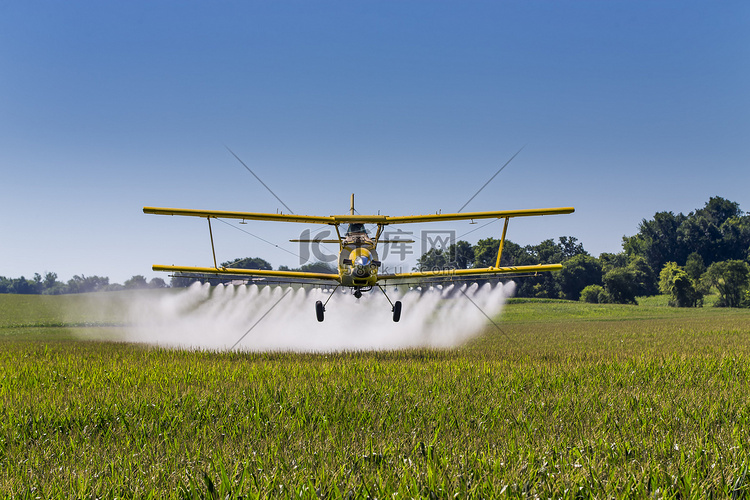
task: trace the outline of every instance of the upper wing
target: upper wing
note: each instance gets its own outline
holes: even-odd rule
[[[454,277],[461,277],[510,274],[528,274],[541,272],[556,271],[562,269],[562,264],[541,264],[537,265],[481,268],[479,269],[452,269],[431,271],[378,275],[378,281],[385,281],[420,278],[442,278],[449,280]]]
[[[249,220],[282,221],[306,223],[321,223],[330,224],[335,222],[334,218],[330,216],[315,216],[284,214],[275,214],[259,213],[205,210],[182,209],[174,208],[144,207],[143,212],[147,214],[168,215],[174,215],[213,218],[227,218]]]
[[[198,274],[212,274],[232,276],[269,277],[291,279],[304,279],[316,281],[340,281],[339,275],[335,274],[289,271],[260,270],[254,269],[227,268],[193,267],[179,266],[155,265],[151,268],[156,271],[176,272]]]
[[[493,218],[509,218],[531,216],[556,215],[573,213],[576,210],[572,207],[561,207],[559,208],[551,208],[501,211],[477,212],[438,214],[388,217],[386,217],[385,223],[390,224],[428,222],[459,220],[467,220]]]
[[[565,214],[575,212],[573,207],[500,211],[402,216],[366,215],[345,215],[315,216],[288,214],[277,214],[242,212],[149,207],[144,207],[143,212],[147,214],[174,215],[213,218],[229,218],[247,220],[281,221],[305,223],[337,224],[350,223],[392,224],[481,219],[492,218],[505,218]]]

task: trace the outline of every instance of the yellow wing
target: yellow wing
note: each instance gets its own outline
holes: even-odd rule
[[[403,216],[368,215],[345,215],[315,216],[288,214],[276,214],[245,212],[149,207],[144,207],[143,212],[147,214],[188,216],[208,218],[228,218],[246,220],[280,221],[304,223],[329,224],[356,223],[387,224],[395,224],[446,221],[457,220],[469,220],[493,218],[506,218],[566,214],[574,212],[574,208],[570,207],[518,210],[477,212],[421,215]]]
[[[550,215],[569,214],[576,210],[572,207],[562,207],[558,208],[551,208],[501,211],[475,212],[422,215],[386,217],[386,224],[414,223],[425,222],[431,222],[457,220],[468,220],[492,218],[507,218]]]
[[[333,281],[340,282],[340,276],[335,274],[289,271],[259,270],[255,269],[226,268],[224,267],[217,268],[205,267],[195,267],[164,265],[153,265],[152,270],[159,271],[174,272],[196,274],[211,274],[231,276],[247,276],[280,278],[291,279],[304,279],[320,281]]]
[[[539,265],[513,266],[505,267],[495,267],[472,269],[451,269],[431,271],[378,275],[378,281],[388,281],[405,279],[426,278],[442,278],[448,280],[454,277],[468,277],[475,276],[480,277],[485,275],[520,274],[534,274],[540,272],[556,271],[562,269],[562,264],[541,264]]]
[[[334,218],[330,216],[315,216],[284,214],[275,214],[225,211],[182,209],[174,208],[144,207],[143,212],[147,214],[188,216],[208,218],[226,218],[248,220],[281,221],[305,223],[318,223],[331,224],[335,222]]]

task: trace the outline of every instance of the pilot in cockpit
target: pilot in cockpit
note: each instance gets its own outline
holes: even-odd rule
[[[348,227],[346,234],[346,236],[355,236],[353,235],[362,236],[366,236],[370,233],[365,227],[364,223],[351,223]]]

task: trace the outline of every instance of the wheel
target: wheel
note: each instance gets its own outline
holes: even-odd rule
[[[318,322],[320,322],[324,321],[324,313],[325,309],[322,302],[321,301],[317,301],[315,305],[316,315]]]
[[[394,303],[393,312],[393,321],[397,323],[400,319],[402,307],[402,305],[401,301],[397,301]]]

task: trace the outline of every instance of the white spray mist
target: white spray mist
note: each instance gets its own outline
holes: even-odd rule
[[[318,300],[325,301],[329,294],[318,289],[308,290],[276,286],[217,286],[213,288],[196,283],[185,290],[148,299],[135,297],[129,308],[131,326],[123,330],[123,340],[175,347],[221,350],[230,350],[241,337],[236,350],[319,352],[350,350],[387,350],[417,347],[450,347],[459,345],[478,334],[501,310],[506,300],[515,290],[514,283],[478,286],[454,285],[422,291],[413,290],[400,294],[392,288],[388,292],[391,300],[402,300],[403,308],[400,322],[393,323],[390,305],[382,293],[377,289],[357,300],[347,291],[337,291],[326,305],[325,322],[317,322],[313,304]]]

